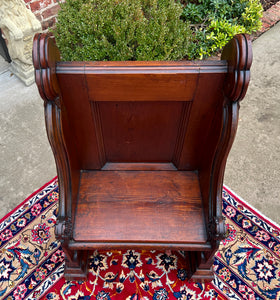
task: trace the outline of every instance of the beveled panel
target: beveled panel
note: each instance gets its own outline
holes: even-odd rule
[[[107,162],[171,162],[176,144],[180,123],[182,117],[184,102],[134,102],[99,102],[98,104],[102,130],[106,158]]]

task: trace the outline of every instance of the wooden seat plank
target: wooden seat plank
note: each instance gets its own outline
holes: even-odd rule
[[[74,225],[74,241],[91,241],[122,242],[126,241],[160,243],[168,242],[172,243],[206,243],[207,239],[198,179],[196,172],[158,171],[92,171],[82,173],[81,178],[76,217]]]

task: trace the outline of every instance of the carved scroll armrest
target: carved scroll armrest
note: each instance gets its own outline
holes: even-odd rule
[[[225,46],[223,50],[221,60],[228,60],[228,75],[226,81],[224,92],[228,99],[234,102],[241,101],[244,97],[246,93],[248,86],[250,78],[250,69],[252,62],[252,50],[251,41],[248,35],[242,34],[238,34]]]
[[[57,102],[59,95],[59,87],[57,79],[55,70],[57,61],[60,61],[60,56],[59,51],[54,42],[53,38],[46,34],[38,33],[34,36],[33,49],[33,62],[35,70],[35,80],[39,90],[41,97],[46,101],[53,101]]]
[[[224,172],[227,158],[235,137],[238,123],[239,103],[245,96],[248,86],[250,78],[250,69],[252,62],[252,51],[251,42],[248,36],[243,34],[238,34],[224,47],[221,59],[228,61],[228,72],[224,86],[224,93],[225,97],[222,120],[223,124],[220,140],[218,144],[213,164],[211,178],[211,190],[210,203],[211,201],[208,228],[208,239],[213,242],[217,242],[225,237],[226,233],[224,221],[222,214],[222,193]]]
[[[45,118],[47,135],[53,152],[56,163],[59,185],[59,209],[57,231],[57,236],[61,237],[61,238],[65,236],[65,228],[69,228],[65,225],[71,216],[71,191],[69,159],[65,143],[63,134],[59,84],[56,74],[56,64],[60,59],[59,51],[52,38],[46,34],[36,34],[34,38],[33,47],[33,62],[35,70],[35,80],[40,94],[44,101],[45,107]]]

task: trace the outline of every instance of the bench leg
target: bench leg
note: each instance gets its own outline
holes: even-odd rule
[[[191,251],[187,253],[186,257],[187,261],[188,275],[189,280],[191,280],[197,282],[209,282],[213,280],[214,276],[213,272],[212,267],[214,260],[214,256],[216,252],[217,251],[205,252],[195,251]]]
[[[71,281],[73,280],[80,281],[85,280],[87,279],[88,261],[88,251],[82,250],[70,250],[67,246],[63,245],[63,249],[65,253],[65,265],[64,276],[67,281]]]

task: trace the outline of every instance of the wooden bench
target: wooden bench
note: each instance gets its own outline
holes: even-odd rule
[[[246,35],[237,35],[224,47],[221,61],[139,62],[62,62],[57,48],[52,38],[44,34],[37,34],[34,39],[33,58],[37,85],[45,106],[46,129],[56,162],[60,190],[59,213],[56,228],[56,236],[62,243],[66,256],[65,276],[69,279],[86,279],[89,252],[96,249],[138,249],[185,250],[189,278],[196,280],[210,280],[214,277],[211,268],[215,252],[225,234],[224,219],[222,215],[222,187],[226,160],[237,129],[239,102],[245,95],[249,81],[252,58],[251,43]]]

